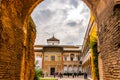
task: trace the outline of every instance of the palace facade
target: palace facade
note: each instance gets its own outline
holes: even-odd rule
[[[53,36],[52,38],[48,39],[47,40],[48,45],[35,45],[34,48],[35,58],[37,62],[38,60],[38,64],[36,65],[37,67],[42,69],[42,70],[46,77],[47,76],[52,75],[56,72],[57,74],[57,72],[60,73],[60,72],[63,73],[77,73],[81,71],[81,62],[80,64],[81,53],[80,46],[63,45],[59,45],[60,41],[56,38]]]

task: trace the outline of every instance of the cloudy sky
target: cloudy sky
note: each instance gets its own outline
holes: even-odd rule
[[[37,6],[34,10],[31,15],[36,25],[37,32],[37,36],[35,42],[35,44],[40,45],[47,44],[46,39],[47,39],[53,36],[53,33],[56,38],[60,39],[60,44],[67,45],[81,45],[83,42],[85,33],[89,20],[90,12],[88,8],[85,3],[81,0],[45,0]]]

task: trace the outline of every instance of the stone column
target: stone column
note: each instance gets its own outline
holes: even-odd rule
[[[44,51],[42,54],[42,68],[44,71]]]

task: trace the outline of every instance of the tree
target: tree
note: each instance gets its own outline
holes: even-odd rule
[[[38,63],[38,61],[36,61],[35,64],[35,71],[34,80],[39,80],[40,76],[41,78],[43,74],[43,71],[36,66]]]

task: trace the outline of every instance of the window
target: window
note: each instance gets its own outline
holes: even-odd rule
[[[73,61],[73,57],[71,57],[71,61]]]
[[[49,60],[48,59],[48,56],[45,56],[45,61]]]
[[[69,55],[64,55],[64,61],[67,61]]]
[[[78,56],[78,62],[80,60],[80,56]]]
[[[75,55],[74,54],[70,54],[70,58],[72,62],[73,60]]]
[[[64,57],[64,60],[67,61],[67,57]]]
[[[66,65],[64,65],[64,73],[67,73],[67,69],[68,70]]]
[[[51,61],[55,61],[55,56],[51,56]]]

